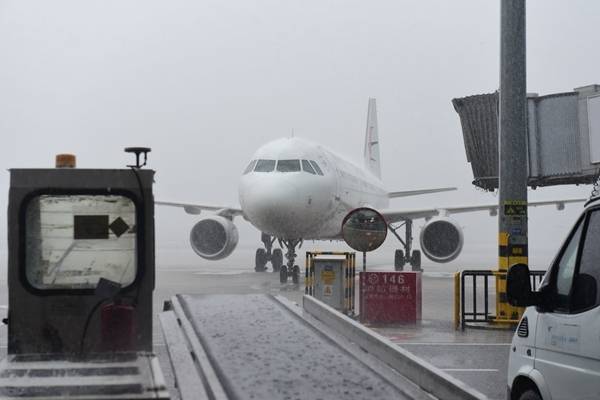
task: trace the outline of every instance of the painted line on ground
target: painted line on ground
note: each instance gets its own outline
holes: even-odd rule
[[[442,371],[451,372],[499,372],[499,370],[497,369],[474,369],[448,368],[441,368]]]
[[[510,346],[510,343],[465,343],[443,342],[405,342],[395,341],[392,339],[396,345],[406,345],[429,346]]]

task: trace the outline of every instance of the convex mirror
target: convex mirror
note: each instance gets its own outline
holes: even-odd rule
[[[350,212],[344,219],[342,225],[342,235],[345,242],[353,249],[360,252],[367,252],[375,250],[382,245],[386,238],[387,234],[387,223],[380,213],[370,208],[357,208]]]

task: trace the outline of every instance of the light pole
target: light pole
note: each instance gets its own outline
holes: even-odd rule
[[[500,86],[499,118],[499,273],[496,282],[497,297],[496,302],[496,320],[500,322],[507,319],[518,319],[521,309],[510,306],[506,300],[506,286],[505,273],[511,265],[518,263],[528,264],[527,211],[528,164],[527,159],[527,110],[526,87],[526,9],[525,0],[501,0]]]

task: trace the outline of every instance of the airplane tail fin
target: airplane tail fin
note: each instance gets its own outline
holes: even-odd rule
[[[373,173],[376,177],[381,178],[379,141],[378,134],[376,108],[376,99],[372,98],[369,98],[366,130],[364,152],[364,161],[366,169]]]

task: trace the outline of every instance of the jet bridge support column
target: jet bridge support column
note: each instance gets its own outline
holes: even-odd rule
[[[500,108],[499,113],[499,248],[499,273],[496,279],[496,322],[518,319],[521,309],[509,306],[506,299],[506,273],[511,264],[528,263],[527,216],[527,182],[528,174],[527,151],[526,51],[525,18],[525,0],[501,0]]]

